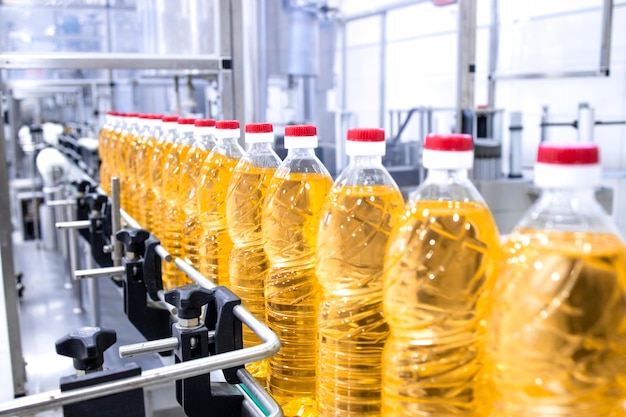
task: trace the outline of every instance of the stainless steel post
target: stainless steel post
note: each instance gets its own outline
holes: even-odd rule
[[[523,153],[522,144],[522,116],[521,112],[511,112],[510,117],[510,124],[509,128],[510,134],[510,147],[509,151],[510,155],[509,178],[522,178],[522,151]]]
[[[541,117],[540,141],[543,142],[547,141],[548,137],[548,128],[547,124],[549,121],[549,107],[547,106],[542,106]]]
[[[88,280],[88,289],[90,300],[92,316],[92,326],[99,327],[101,323],[100,294],[99,287],[99,280],[95,279]],[[95,263],[91,255],[88,245],[85,245],[85,249],[84,255],[86,259],[86,266],[88,269],[92,269],[95,267]]]
[[[578,137],[578,141],[584,143],[589,143],[593,142],[595,121],[594,113],[594,109],[590,107],[589,103],[579,103],[578,111],[577,132]]]
[[[68,246],[69,252],[69,263],[70,267],[69,276],[75,304],[73,310],[72,310],[74,314],[82,314],[84,311],[84,307],[82,291],[82,284],[80,280],[74,279],[74,275],[78,268],[79,253],[78,248],[78,235],[75,228],[69,228],[67,231]],[[70,205],[68,207],[68,216],[70,220],[75,220],[75,212]]]
[[[122,243],[117,240],[116,237],[117,232],[121,229],[120,196],[120,183],[118,177],[111,177],[111,207],[112,213],[111,217],[112,221],[112,229],[111,244],[113,248],[112,254],[113,266],[119,266],[122,264],[123,248]]]
[[[458,7],[459,18],[458,31],[458,57],[457,80],[457,132],[463,132],[462,124],[463,122],[463,111],[466,110],[474,111],[475,103],[475,80],[476,30],[476,19],[477,13],[476,0],[464,0],[459,2]]]

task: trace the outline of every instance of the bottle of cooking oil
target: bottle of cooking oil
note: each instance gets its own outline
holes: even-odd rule
[[[119,161],[118,160],[122,129],[124,125],[125,113],[118,112],[114,115],[113,122],[113,128],[107,141],[106,151],[105,152],[107,156],[107,167],[105,177],[101,179],[101,187],[110,195],[111,182],[111,178],[115,177],[119,178],[117,165]]]
[[[101,186],[105,192],[110,193],[110,172],[112,163],[110,159],[109,148],[115,126],[115,121],[117,113],[112,111],[106,112],[105,121],[99,132],[98,139],[98,152],[101,163],[99,173],[99,178],[101,182]]]
[[[164,116],[161,120],[161,124],[155,130],[155,146],[152,152],[152,156],[149,167],[150,171],[150,185],[154,195],[151,213],[152,213],[152,232],[157,238],[162,239],[164,234],[164,213],[166,209],[167,203],[164,196],[163,185],[164,187],[163,174],[163,168],[165,164],[166,157],[175,139],[177,131],[177,116]]]
[[[229,286],[229,259],[232,243],[228,234],[226,223],[226,196],[233,171],[243,154],[243,150],[239,144],[240,130],[239,122],[235,120],[216,121],[215,135],[217,143],[203,164],[200,176],[198,195],[198,204],[200,223],[202,229],[200,249],[200,271],[217,285]]]
[[[391,331],[383,352],[383,373],[382,414],[386,416],[486,416],[486,380],[482,364],[484,360],[488,298],[496,276],[496,267],[500,256],[499,235],[495,222],[483,199],[468,178],[468,171],[473,165],[473,146],[471,135],[452,134],[448,135],[428,135],[425,140],[422,163],[428,170],[427,178],[410,197],[404,215],[392,233],[385,260],[383,309]]]
[[[258,318],[265,320],[264,286],[269,269],[269,261],[263,247],[261,216],[270,181],[282,161],[272,148],[274,141],[273,126],[269,123],[252,123],[245,126],[246,152],[237,165],[231,179],[226,201],[226,217],[229,235],[233,243],[229,264],[230,286],[231,290],[240,297],[244,306]],[[265,379],[266,361],[260,361],[246,365],[249,372],[258,379]],[[248,328],[244,326],[243,333],[244,348],[260,343],[258,337]]]
[[[194,131],[195,141],[193,146],[189,153],[183,168],[183,180],[181,180],[181,188],[180,195],[186,197],[182,204],[182,207],[185,213],[185,220],[183,228],[183,253],[186,259],[194,268],[199,269],[200,265],[199,244],[202,237],[202,230],[200,225],[198,205],[198,193],[199,189],[198,182],[200,179],[202,167],[211,150],[215,147],[216,143],[215,138],[215,120],[211,119],[200,119],[195,121],[195,126]]]
[[[317,400],[319,416],[381,416],[382,352],[389,330],[383,316],[383,273],[385,249],[392,230],[402,214],[404,203],[402,195],[394,180],[382,164],[382,157],[385,153],[384,131],[380,129],[349,129],[347,135],[346,154],[350,156],[350,163],[336,180],[323,207],[317,240],[317,276],[322,289],[318,314],[319,352],[317,375]]]
[[[127,173],[126,181],[127,205],[126,210],[133,218],[137,219],[139,207],[142,203],[138,198],[140,188],[137,171],[138,169],[138,161],[140,150],[143,145],[143,137],[142,132],[146,126],[150,117],[150,114],[139,114],[135,120],[135,124],[132,126],[127,147],[126,161]]]
[[[130,169],[128,161],[130,152],[130,146],[137,134],[139,113],[125,113],[124,122],[119,138],[119,142],[117,147],[116,162],[117,175],[120,181],[120,204],[123,209],[129,212],[130,198],[130,188],[131,180]]]
[[[143,128],[140,132],[141,142],[137,151],[137,155],[135,165],[135,172],[138,188],[137,192],[139,205],[137,203],[135,218],[144,229],[152,231],[152,206],[154,199],[154,193],[152,189],[150,174],[150,165],[153,153],[156,146],[156,135],[157,129],[161,122],[162,115],[148,115]]]
[[[163,219],[163,235],[160,242],[174,258],[183,257],[182,242],[182,234],[185,221],[185,213],[182,207],[182,203],[186,198],[180,194],[180,184],[183,179],[182,168],[189,152],[194,142],[194,128],[195,118],[179,118],[176,136],[165,158],[162,177],[163,185],[163,195],[166,203]],[[170,289],[189,283],[188,277],[172,262],[164,262],[162,269],[164,288]]]
[[[322,206],[332,185],[332,178],[314,152],[318,142],[316,128],[310,125],[286,126],[284,144],[289,153],[272,178],[262,216],[262,229],[264,248],[270,261],[270,268],[265,287],[266,313],[268,325],[279,337],[282,345],[280,351],[268,360],[267,379],[269,391],[281,405],[286,416],[317,416],[316,400],[317,332],[317,309],[319,290],[316,272],[316,242]]]
[[[597,145],[587,143],[565,144],[543,143],[539,146],[534,183],[542,190],[541,195],[509,236],[504,248],[504,263],[493,297],[493,313],[490,323],[488,367],[492,375],[492,395],[495,400],[493,416],[570,416],[585,417],[624,416],[624,378],[626,374],[626,248],[613,223],[595,199],[594,190],[600,185],[601,175]]]

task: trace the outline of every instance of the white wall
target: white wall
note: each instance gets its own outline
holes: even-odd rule
[[[599,69],[602,0],[499,0],[500,38],[498,72],[504,73]],[[418,106],[453,107],[456,103],[457,22],[457,6],[436,7],[427,2],[389,12],[387,17],[386,104],[386,109],[404,109]],[[578,102],[587,102],[594,108],[597,120],[626,120],[626,0],[615,0],[611,55],[611,73],[609,77],[526,80],[503,80],[498,83],[496,93],[496,107],[505,109],[505,152],[508,138],[508,112],[518,110],[523,112],[524,130],[523,162],[529,168],[533,164],[540,135],[539,125],[542,106],[548,106],[554,121],[573,121],[577,115]],[[360,125],[378,126],[380,77],[379,62],[380,17],[374,17],[348,23],[346,30],[346,66],[347,70],[346,97],[347,110],[357,112]],[[615,217],[622,230],[626,230],[626,181],[620,178],[626,171],[626,126],[596,127],[594,140],[600,145],[603,167],[613,179],[606,182],[615,188]],[[489,51],[490,0],[478,0],[478,19],[476,62],[476,105],[486,104]],[[343,0],[340,5],[346,16],[390,3],[383,0]],[[549,140],[570,141],[576,139],[576,132],[572,127],[549,128]],[[442,113],[436,119],[437,131],[449,131],[453,123],[452,115]],[[416,136],[418,132],[416,128],[407,132]]]

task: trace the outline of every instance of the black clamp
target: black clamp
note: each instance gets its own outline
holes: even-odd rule
[[[230,345],[240,350],[243,346],[241,336],[241,322],[239,322],[239,331],[233,331],[237,326],[233,321],[227,322],[232,315],[232,307],[241,302],[233,295],[234,299],[224,293],[222,289],[232,293],[223,287],[208,290],[196,285],[187,285],[171,290],[165,294],[165,301],[177,307],[179,322],[173,325],[171,334],[179,339],[179,347],[175,352],[175,359],[177,363],[191,360],[222,352],[218,349],[227,349]],[[241,416],[243,396],[232,384],[211,385],[210,373],[176,381],[176,392],[177,400],[188,417],[206,416],[206,410],[211,410],[218,416]],[[228,383],[235,384],[240,382],[235,369],[223,370]],[[233,341],[217,342],[219,338],[230,338],[234,333]],[[206,304],[204,323],[200,321],[202,310]],[[214,330],[214,339],[209,337],[209,330]]]
[[[110,253],[105,252],[105,248],[110,246],[111,225],[110,206],[107,196],[102,194],[89,194],[84,198],[89,208],[89,219],[91,223],[89,230],[89,241],[91,248],[91,252],[94,259],[99,266],[104,267],[108,267],[113,266],[113,261]]]
[[[96,327],[82,327],[57,340],[55,344],[57,353],[64,356],[72,357],[77,374],[60,378],[60,388],[62,392],[141,375],[141,368],[134,363],[130,363],[120,369],[108,370],[102,370],[104,352],[116,342],[116,334],[113,330],[103,329]],[[63,406],[64,417],[103,417],[112,416],[145,417],[145,410],[143,389],[138,388],[133,390]]]
[[[159,241],[145,229],[123,229],[117,232],[116,237],[125,247],[125,255],[121,262],[125,269],[122,284],[124,292],[124,310],[129,320],[143,335],[148,340],[153,340],[171,337],[170,315],[167,310],[154,308],[147,304],[147,294],[153,301],[159,301],[158,293],[162,288],[161,261],[154,249],[159,245]]]

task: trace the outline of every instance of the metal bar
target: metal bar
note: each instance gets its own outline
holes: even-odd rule
[[[502,74],[492,74],[491,77],[496,80],[534,79],[568,78],[587,77],[598,77],[607,75],[605,71],[595,69],[593,70],[565,71],[537,72]]]
[[[90,228],[91,224],[91,221],[87,220],[83,220],[79,221],[74,221],[56,222],[54,226],[58,229],[86,229]]]
[[[458,6],[458,20],[457,45],[458,49],[457,76],[457,127],[456,131],[460,133],[474,133],[463,130],[463,110],[473,110],[475,106],[475,67],[476,45],[476,23],[477,13],[476,0],[462,0]]]
[[[115,266],[111,267],[98,268],[90,269],[78,270],[74,272],[74,277],[78,280],[88,278],[95,278],[117,276],[122,276],[125,271],[125,267],[121,266]]]
[[[34,413],[58,407],[64,405],[101,397],[142,387],[146,388],[181,379],[205,374],[215,371],[234,367],[263,359],[276,353],[280,347],[280,343],[276,335],[266,328],[267,332],[257,333],[260,337],[272,336],[259,345],[232,352],[228,352],[216,355],[144,371],[141,375],[97,385],[63,392],[56,390],[28,396],[0,403],[0,417]]]
[[[626,120],[621,120],[623,121],[595,121],[595,125],[622,125],[626,124]]]
[[[99,288],[99,284],[98,280],[90,280],[88,283],[88,291],[90,296],[92,315],[92,323],[94,327],[99,327],[101,324],[100,294]],[[91,255],[88,245],[85,245],[86,250],[84,251],[84,255],[87,260],[87,269],[93,269],[95,265],[93,258]]]
[[[184,69],[219,70],[221,59],[213,55],[196,55],[192,56],[122,53],[64,53],[40,53],[0,54],[0,68],[5,69],[100,69],[104,68],[117,69]]]
[[[430,3],[432,0],[406,0],[393,3],[386,4],[380,7],[370,9],[364,12],[357,13],[347,16],[343,18],[343,22],[349,22],[361,19],[369,18],[375,16],[394,10],[411,6],[423,3]]]
[[[76,205],[76,200],[71,199],[67,199],[65,200],[51,200],[46,202],[46,204],[50,207],[62,207]]]
[[[117,240],[116,235],[121,228],[121,214],[122,216],[120,205],[121,198],[120,197],[120,182],[118,177],[111,177],[111,210],[112,234],[110,238],[110,243],[112,246],[113,250],[111,255],[114,266],[119,266],[122,264],[123,248],[122,243]]]
[[[237,375],[242,382],[268,412],[268,417],[279,417],[283,416],[282,410],[274,398],[269,395],[267,391],[260,386],[257,381],[245,368],[242,368],[237,371]]]
[[[387,21],[387,12],[385,12],[380,15],[380,32],[379,45],[380,49],[379,54],[380,54],[379,69],[380,73],[379,94],[379,126],[384,129],[385,125],[386,105],[386,90],[387,86],[386,79],[386,69],[387,61],[386,57],[387,53],[386,43]]]
[[[194,281],[199,285],[205,288],[210,289],[214,288],[217,285],[214,283],[186,262],[180,258],[176,258],[174,261],[175,265],[181,270],[190,278]]]
[[[167,262],[172,262],[173,258],[171,254],[169,254],[165,248],[161,245],[157,245],[155,248],[155,253],[163,260]]]
[[[613,0],[604,0],[602,14],[602,25],[600,59],[600,72],[604,72],[605,77],[609,75],[611,62],[612,25],[613,17]]]
[[[135,219],[122,209],[119,210],[122,219],[124,220],[129,227],[137,229],[142,228],[141,226]],[[173,258],[162,245],[156,245],[155,250],[156,254],[162,259],[167,262],[172,262]]]
[[[495,74],[497,70],[497,66],[499,53],[499,19],[498,0],[491,0],[491,21],[489,33],[489,74]],[[496,88],[496,79],[490,76],[488,79],[488,86],[487,103],[490,108],[495,108]]]
[[[127,226],[138,229],[143,227],[138,223],[138,222],[123,209],[120,208],[119,211],[121,219],[123,219]]]
[[[0,269],[0,274],[3,283],[0,292],[4,312],[0,314],[6,320],[7,336],[6,346],[9,348],[11,380],[14,396],[24,395],[26,391],[25,386],[26,376],[25,363],[22,353],[21,332],[19,324],[18,306],[14,266],[13,261],[13,244],[12,235],[13,227],[11,221],[11,205],[9,189],[9,173],[7,165],[7,160],[13,161],[12,168],[17,178],[18,162],[16,140],[14,135],[11,142],[7,141],[5,137],[5,130],[4,117],[0,117]],[[15,154],[7,159],[6,147],[10,143]],[[18,115],[11,109],[9,116],[11,120]],[[2,101],[0,99],[0,115],[4,115]],[[13,101],[9,95],[8,104]],[[16,124],[12,124],[11,128],[16,129]],[[0,82],[2,79],[2,74],[0,70]]]
[[[69,228],[67,232],[69,251],[70,276],[73,277],[78,269],[79,256],[78,247],[78,235],[75,228]],[[72,289],[75,305],[72,311],[75,314],[82,314],[84,311],[84,304],[82,290],[82,284],[80,280],[72,279]],[[70,208],[72,207],[66,206],[69,218],[71,219],[75,217],[76,212]]]
[[[146,354],[164,352],[176,349],[179,347],[179,340],[175,337],[168,338],[133,344],[122,346],[119,347],[119,358],[127,358],[139,355]]]

